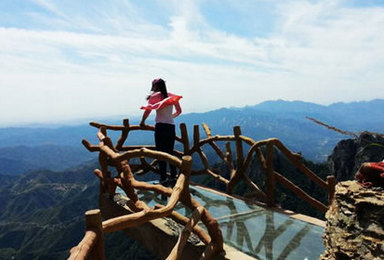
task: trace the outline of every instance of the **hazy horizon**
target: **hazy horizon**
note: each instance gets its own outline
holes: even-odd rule
[[[106,115],[97,115],[86,117],[77,117],[62,119],[54,119],[42,121],[17,122],[7,123],[0,123],[0,128],[17,127],[49,127],[50,125],[55,128],[55,127],[68,126],[78,125],[95,121],[101,120],[100,123],[112,122],[121,121],[127,118],[133,121],[140,121],[142,114],[142,110],[138,110],[136,114],[126,115],[122,114],[120,115],[116,114]],[[206,113],[225,108],[232,109],[239,109],[256,106],[262,104],[266,102],[278,102],[278,101],[294,103],[295,102],[302,102],[327,107],[336,104],[342,103],[346,104],[364,102],[370,102],[376,100],[384,100],[384,99],[377,99],[356,101],[346,102],[336,102],[326,105],[312,102],[308,102],[300,100],[292,100],[294,101],[279,99],[274,100],[268,100],[255,104],[250,104],[248,105],[235,107],[235,106],[222,107],[218,107],[210,110],[198,112],[192,112],[184,111],[181,116],[188,114],[197,113]],[[148,119],[148,123],[151,124],[154,119],[154,113],[151,113]]]
[[[281,99],[290,101],[299,100],[325,105],[337,102],[363,101],[384,98],[383,86],[384,80],[384,2],[373,0],[360,1],[356,0],[311,0],[199,1],[195,0],[179,1],[88,1],[28,0],[20,2],[5,0],[0,2],[0,105],[0,126],[64,121],[85,118],[141,115],[140,106],[144,104],[153,78],[163,77],[166,81],[169,91],[183,96],[181,103],[184,113],[204,112],[226,107],[241,107],[258,104],[264,101]]]

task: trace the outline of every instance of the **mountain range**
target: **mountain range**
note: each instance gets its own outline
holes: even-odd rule
[[[213,134],[232,135],[233,126],[240,125],[243,134],[257,140],[273,137],[279,138],[288,148],[295,152],[301,152],[305,158],[318,162],[326,161],[333,148],[339,141],[349,137],[312,122],[306,117],[311,117],[338,128],[352,132],[360,132],[364,131],[379,132],[384,128],[384,121],[380,120],[384,109],[384,100],[378,99],[370,101],[332,104],[328,106],[299,101],[285,101],[281,100],[264,102],[257,105],[238,108],[223,108],[203,113],[191,113],[183,114],[176,119],[176,123],[186,123],[191,139],[193,126],[205,123],[211,128]],[[62,170],[93,158],[93,154],[86,152],[80,141],[84,138],[95,144],[99,143],[96,136],[97,129],[89,126],[87,121],[82,124],[56,127],[47,126],[31,127],[16,127],[0,128],[0,174],[20,174],[28,170],[37,168],[46,168],[52,170]],[[153,134],[149,132],[132,132],[127,140],[127,144],[153,144]],[[116,124],[121,125],[123,117],[120,121],[112,120],[100,123]],[[138,124],[139,118],[131,118],[130,124]],[[114,140],[118,139],[118,134],[110,131],[110,135]]]
[[[45,170],[37,170],[15,177],[0,174],[0,259],[64,259],[68,254],[68,249],[73,246],[73,239],[81,240],[84,230],[84,211],[90,209],[97,208],[97,191],[96,179],[91,175],[90,168],[96,167],[95,162],[91,165],[78,167],[66,171],[56,172]]]
[[[92,173],[98,166],[96,155],[85,150],[80,142],[84,138],[97,145],[96,130],[86,122],[80,125],[53,127],[52,126],[0,128],[0,259],[67,259],[68,250],[80,241],[84,233],[84,212],[89,209],[97,208],[98,180]],[[306,118],[311,117],[341,129],[356,132],[367,130],[380,133],[384,127],[381,114],[384,109],[384,100],[373,100],[368,102],[340,103],[325,106],[298,101],[292,102],[279,100],[265,102],[257,105],[240,108],[224,108],[204,113],[196,113],[184,114],[177,119],[177,123],[186,122],[191,137],[194,124],[207,123],[213,134],[227,135],[232,133],[233,126],[240,125],[243,134],[256,140],[273,137],[277,137],[293,151],[301,151],[305,158],[321,162],[325,161],[338,142],[349,137],[321,126]],[[137,244],[122,234],[114,233],[106,237],[107,259],[126,259],[128,253],[134,258],[145,255]],[[153,140],[152,132],[140,133],[130,133],[127,144],[151,144]],[[303,203],[279,195],[282,205],[306,207]],[[318,165],[308,161],[310,168],[314,167],[316,172],[323,172],[322,178],[329,173],[324,163]],[[307,179],[301,180],[293,169],[288,172],[285,168],[279,171],[294,175],[295,182],[308,183]],[[310,192],[317,192],[308,184],[306,190]],[[121,121],[109,121],[108,124],[121,124]],[[279,168],[287,164],[283,161],[278,161]],[[131,124],[138,124],[138,118],[131,120]],[[153,259],[153,255],[148,257],[139,259]],[[114,139],[119,136],[111,134]]]
[[[85,220],[84,213],[88,210],[98,208],[98,190],[99,186],[97,178],[92,174],[93,170],[98,167],[98,163],[95,160],[63,171],[36,170],[17,176],[0,175],[0,259],[15,259],[26,260],[35,259],[48,260],[67,259],[71,248],[79,243],[84,235],[85,227]],[[116,260],[121,259],[138,259],[136,255],[140,255],[141,259],[156,259],[143,250],[139,244],[120,232],[105,235],[106,259]]]

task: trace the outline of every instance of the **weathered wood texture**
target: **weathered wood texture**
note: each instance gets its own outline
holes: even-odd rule
[[[273,162],[275,150],[279,150],[298,170],[307,176],[316,184],[328,191],[328,204],[332,201],[336,181],[330,175],[325,182],[304,165],[300,160],[300,155],[293,153],[282,144],[278,139],[274,138],[258,141],[242,135],[240,126],[234,126],[233,135],[224,136],[212,135],[211,129],[204,123],[202,126],[207,138],[201,139],[199,125],[193,126],[192,148],[185,123],[180,124],[181,137],[176,137],[176,141],[180,142],[183,147],[182,151],[174,151],[175,156],[162,152],[156,151],[154,146],[134,146],[124,145],[130,132],[139,130],[154,131],[154,126],[144,126],[130,125],[128,119],[124,119],[123,125],[107,125],[93,122],[89,124],[99,129],[97,135],[100,141],[99,145],[90,144],[86,139],[81,142],[91,152],[99,152],[100,169],[95,169],[95,175],[100,178],[100,192],[108,192],[113,195],[117,186],[122,188],[130,200],[131,207],[136,213],[104,221],[102,225],[103,232],[107,233],[126,228],[139,225],[150,220],[167,216],[184,225],[186,229],[170,254],[168,259],[178,259],[188,233],[195,232],[203,242],[207,244],[206,250],[201,257],[207,259],[223,250],[223,239],[216,220],[196,201],[191,196],[189,190],[189,177],[192,175],[207,174],[224,184],[227,188],[227,193],[231,194],[234,187],[242,180],[249,186],[255,199],[263,201],[269,206],[275,207],[275,186],[276,180],[288,188],[304,200],[324,213],[328,207],[315,199],[282,175],[274,170]],[[132,170],[137,174],[144,174],[148,172],[157,172],[156,165],[158,161],[165,161],[180,169],[180,174],[176,184],[173,189],[159,185],[150,184],[135,180]],[[154,208],[150,208],[143,202],[139,200],[135,190],[148,190],[169,197],[168,205],[160,205]],[[228,179],[212,168],[203,148],[205,144],[209,146],[228,167],[230,173]],[[265,175],[265,191],[261,190],[248,175],[247,171],[253,160],[258,160]],[[195,212],[190,219],[183,216],[173,210],[178,200]],[[200,159],[203,168],[198,170],[191,170],[192,157]],[[107,131],[122,131],[114,146],[112,139],[108,137]],[[196,225],[197,215],[207,228],[208,234]],[[112,176],[108,167],[113,167],[119,172],[118,176]],[[248,153],[244,155],[244,145],[249,147]],[[232,154],[231,141],[234,145],[236,154]],[[130,159],[137,159],[134,163],[130,164]],[[145,159],[153,159],[149,164]],[[218,143],[224,141],[224,146]]]
[[[86,230],[84,237],[81,242],[70,250],[70,255],[69,260],[77,260],[88,259],[103,260],[105,259],[104,242],[104,237],[103,232],[101,215],[100,210],[96,209],[94,210],[90,210],[85,213]]]

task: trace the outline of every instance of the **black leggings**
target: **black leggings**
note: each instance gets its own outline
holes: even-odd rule
[[[175,125],[171,124],[163,123],[156,123],[155,128],[155,139],[156,149],[159,151],[166,152],[172,155],[173,155],[174,146],[176,134],[175,131]],[[159,161],[160,179],[160,181],[165,181],[166,179],[166,162],[162,161]],[[176,177],[176,170],[175,166],[171,165],[170,166],[171,177],[174,178]]]

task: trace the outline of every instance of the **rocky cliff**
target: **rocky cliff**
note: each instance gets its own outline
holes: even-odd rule
[[[380,187],[366,188],[362,187],[357,181],[340,182],[336,187],[335,198],[330,208],[326,214],[327,223],[324,236],[323,237],[326,250],[319,258],[323,260],[338,259],[376,259],[374,260],[384,259],[384,189]]]
[[[380,134],[373,133],[367,132],[362,132],[357,139],[348,139],[340,141],[336,146],[331,154],[328,159],[329,166],[331,171],[335,176],[338,181],[353,180],[355,174],[362,163],[367,162],[376,162],[384,160],[384,136]]]

